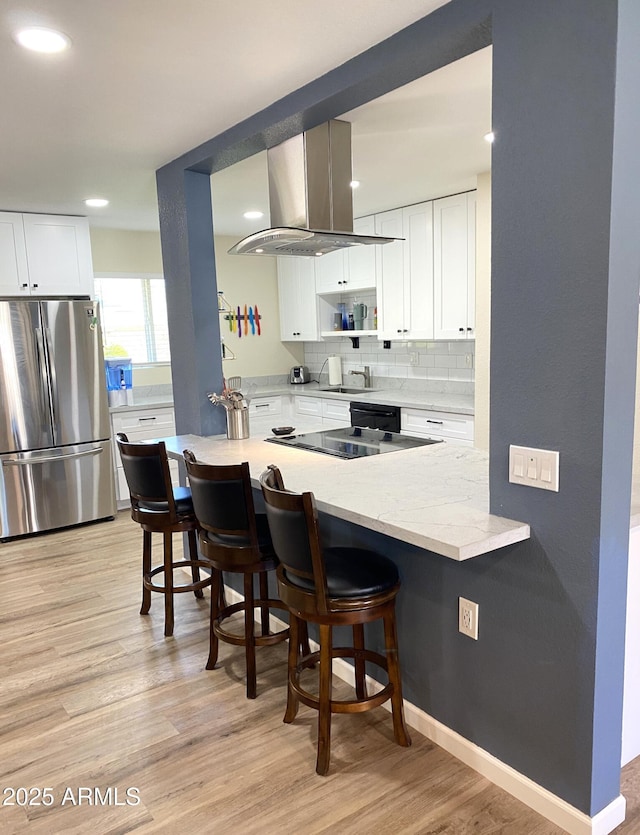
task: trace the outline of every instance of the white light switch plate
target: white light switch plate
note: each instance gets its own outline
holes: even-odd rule
[[[509,482],[557,492],[559,491],[559,452],[546,450],[509,445]]]

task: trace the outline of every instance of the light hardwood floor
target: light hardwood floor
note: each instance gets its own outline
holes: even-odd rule
[[[315,774],[315,712],[302,707],[294,725],[284,725],[286,646],[261,649],[258,654],[258,698],[252,702],[244,697],[242,648],[221,644],[219,669],[205,671],[208,648],[208,592],[202,602],[189,595],[177,595],[175,637],[164,639],[162,599],[154,594],[150,616],[140,617],[141,531],[124,512],[118,520],[0,545],[0,769],[4,803],[12,798],[5,788],[51,788],[53,805],[0,806],[0,833],[190,833],[344,833],[451,835],[502,833],[550,835],[561,831],[414,731],[411,749],[394,745],[390,716],[385,710],[334,718],[331,772],[325,779]],[[627,767],[623,789],[629,803],[629,818],[619,833],[640,832],[640,767]],[[79,787],[102,793],[93,804],[78,801]],[[128,806],[126,791],[136,787],[140,803]]]

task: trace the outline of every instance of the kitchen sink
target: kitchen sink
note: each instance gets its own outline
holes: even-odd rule
[[[326,387],[319,387],[319,391],[340,393],[349,394],[363,394],[376,391],[376,389],[359,387],[354,387],[354,388],[342,386],[330,386]]]

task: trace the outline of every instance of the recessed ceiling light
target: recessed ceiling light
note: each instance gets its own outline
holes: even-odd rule
[[[89,207],[96,208],[101,208],[106,206],[109,204],[109,200],[102,198],[91,198],[85,200],[85,205]]]
[[[257,219],[263,217],[263,212],[255,210],[252,210],[244,212],[243,217],[250,220]]]
[[[260,254],[264,252],[265,251],[261,248],[259,248],[254,251],[259,254]]]
[[[351,188],[354,189],[358,188],[360,185],[360,181],[356,180],[352,180],[349,185],[350,185]]]
[[[18,31],[15,35],[16,41],[25,48],[35,51],[45,53],[55,53],[63,51],[71,45],[71,40],[68,36],[61,32],[43,27],[30,27]]]
[[[493,143],[495,138],[495,135],[493,131],[486,133],[483,138],[489,143]]]

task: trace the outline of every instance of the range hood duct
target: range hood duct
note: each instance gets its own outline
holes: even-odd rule
[[[389,243],[396,239],[392,238],[353,234],[353,221],[351,147],[351,123],[339,120],[331,120],[269,149],[267,153],[271,228],[250,235],[232,247],[228,254],[295,256],[308,256],[315,257],[354,246]]]

